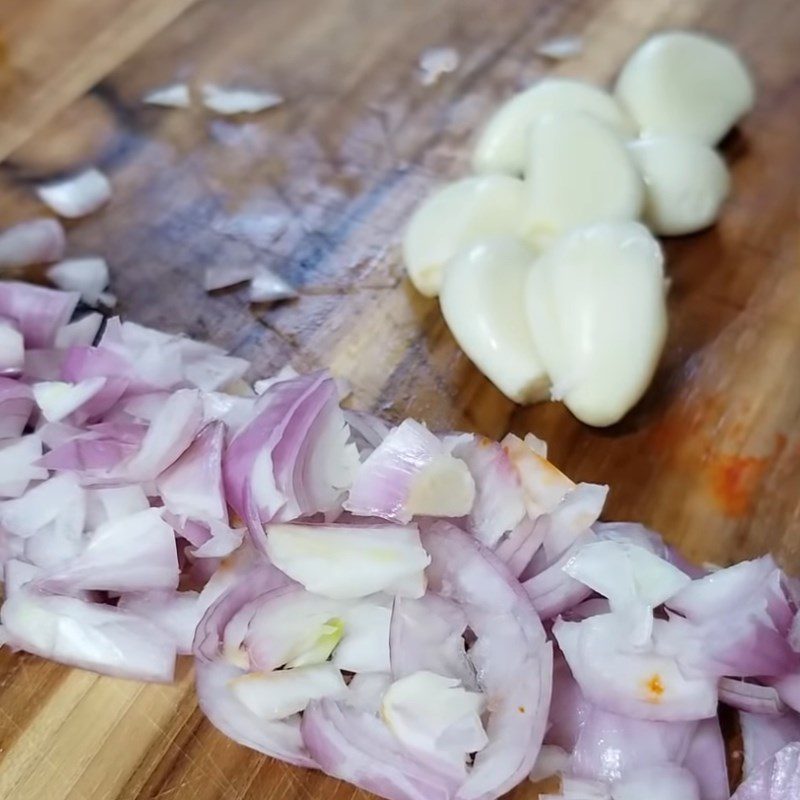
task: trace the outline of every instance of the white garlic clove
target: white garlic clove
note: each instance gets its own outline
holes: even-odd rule
[[[528,136],[533,125],[545,114],[562,111],[572,111],[583,112],[604,123],[624,137],[635,136],[636,127],[610,95],[597,87],[575,80],[553,78],[544,80],[525,91],[512,97],[494,113],[478,138],[472,160],[474,171],[491,173],[495,172],[521,176],[524,172],[528,156]]]
[[[730,179],[726,163],[713,148],[697,139],[674,136],[659,136],[630,142],[628,147],[643,179],[645,187],[644,220],[653,232],[662,235],[680,235],[698,231],[714,223],[730,188]]]
[[[615,94],[620,103],[636,121],[645,135],[670,134],[691,136],[714,145],[725,135],[743,114],[752,108],[755,95],[753,80],[741,58],[731,47],[702,34],[685,32],[670,32],[654,36],[641,45],[628,60],[617,79]]]
[[[644,193],[641,179],[622,139],[604,124],[583,113],[561,112],[543,116],[533,128],[530,135],[528,165],[525,184],[527,188],[526,235],[538,244],[545,245],[556,236],[572,228],[596,222],[626,221],[638,218],[643,207]]]
[[[481,240],[457,255],[446,267],[440,297],[443,315],[454,337],[470,359],[506,396],[519,403],[531,403],[548,397],[549,381],[533,343],[525,311],[525,287],[535,256],[534,251],[522,241],[509,237],[494,237]]]
[[[552,397],[562,400],[577,418],[591,425],[606,426],[615,423],[638,401],[650,383],[665,341],[667,324],[662,253],[658,243],[644,226],[635,222],[596,224],[575,230],[562,237],[533,264],[526,289],[528,319],[535,346],[553,383]]]
[[[407,271],[412,282],[422,294],[432,297],[438,295],[445,264],[461,250],[483,236],[499,234],[517,235],[521,230],[525,195],[523,181],[503,175],[472,176],[452,183],[428,197],[416,210],[410,220],[403,239],[403,255]]]

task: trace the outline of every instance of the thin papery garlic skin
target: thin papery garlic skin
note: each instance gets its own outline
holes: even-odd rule
[[[565,111],[544,115],[530,131],[528,163],[526,171],[526,236],[542,247],[547,246],[556,236],[576,227],[594,223],[633,220],[639,218],[644,202],[644,191],[642,181],[622,139],[603,123],[584,113]]]
[[[720,141],[742,116],[753,107],[755,96],[754,82],[745,64],[733,48],[706,35],[691,32],[675,31],[659,34],[649,39],[636,50],[623,67],[616,82],[615,95],[619,102],[636,122],[644,135],[668,134],[690,136],[712,145]]]
[[[506,396],[518,403],[532,403],[546,398],[550,383],[534,344],[526,316],[524,297],[527,278],[536,256],[533,250],[522,241],[511,237],[494,237],[481,240],[452,259],[446,267],[440,295],[442,312],[453,336],[471,360]]]
[[[553,398],[562,400],[577,418],[590,425],[607,426],[619,421],[640,399],[651,380],[665,341],[667,326],[662,252],[657,242],[643,225],[635,222],[596,224],[577,229],[561,238],[534,263],[527,284],[527,311],[534,343],[553,383]]]
[[[653,232],[660,235],[680,235],[696,232],[711,225],[717,220],[722,206],[730,191],[730,176],[725,162],[713,148],[694,138],[683,136],[658,136],[640,139],[629,143],[628,148],[641,174],[645,188],[644,221]]]
[[[403,238],[403,256],[410,279],[419,292],[430,297],[438,296],[445,264],[462,250],[479,238],[498,234],[517,235],[521,232],[525,191],[522,181],[503,175],[488,175],[468,177],[445,186],[428,197],[416,210],[411,218]]]
[[[525,172],[528,155],[528,139],[531,129],[542,116],[555,112],[567,111],[582,112],[605,124],[621,136],[628,137],[635,135],[636,129],[634,124],[611,96],[604,91],[590,84],[568,79],[554,78],[544,80],[509,99],[491,117],[476,142],[472,162],[473,169],[480,173],[505,173],[511,175],[521,175]]]

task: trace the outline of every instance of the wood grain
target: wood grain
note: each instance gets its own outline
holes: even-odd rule
[[[329,365],[354,385],[355,403],[397,419],[412,413],[435,427],[473,429],[491,435],[532,430],[550,441],[553,459],[573,477],[612,485],[607,518],[644,520],[696,559],[724,563],[773,549],[787,568],[800,574],[800,347],[798,217],[800,82],[800,5],[792,0],[495,1],[287,0],[0,0],[0,182],[0,224],[43,213],[31,190],[37,180],[94,162],[113,178],[114,199],[102,213],[69,225],[70,252],[106,256],[124,317],[211,340],[253,360],[257,373],[291,362],[300,369]],[[720,224],[707,233],[666,242],[672,284],[669,343],[657,380],[643,402],[623,423],[606,431],[589,430],[553,403],[520,410],[507,401],[466,361],[444,326],[436,303],[417,296],[403,278],[396,245],[408,212],[433,185],[465,171],[470,140],[480,122],[506,95],[549,72],[607,82],[637,43],[651,31],[677,26],[702,28],[731,40],[752,64],[759,86],[757,107],[725,145],[735,187]],[[97,677],[3,650],[0,654],[0,797],[24,800],[365,798],[363,794],[330,779],[279,764],[231,743],[215,731],[195,708],[189,664],[172,687],[147,686]],[[255,117],[222,120],[199,111],[165,111],[141,106],[142,92],[175,79],[244,84],[275,89],[287,96],[285,106]],[[265,263],[301,288],[300,300],[274,309],[248,307],[241,290],[208,297],[201,288],[204,267],[228,262]],[[459,70],[430,88],[421,86],[415,64],[425,47],[450,44],[462,54]],[[555,68],[535,55],[536,45],[557,34],[583,34],[585,52]],[[532,789],[523,785],[512,796],[531,799]]]

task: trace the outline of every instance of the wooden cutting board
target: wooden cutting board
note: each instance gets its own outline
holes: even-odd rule
[[[694,559],[723,563],[773,550],[787,569],[800,574],[800,251],[798,247],[798,179],[800,175],[800,4],[795,0],[551,0],[273,0],[0,0],[0,224],[43,213],[31,190],[38,180],[94,163],[110,175],[115,195],[106,210],[69,225],[70,253],[107,257],[124,317],[212,341],[254,361],[258,375],[290,362],[300,370],[327,365],[353,383],[355,404],[397,419],[413,414],[436,428],[461,428],[496,435],[533,431],[550,441],[553,460],[574,478],[612,485],[606,518],[643,520]],[[437,183],[465,172],[471,140],[481,120],[509,94],[548,73],[608,82],[629,52],[652,31],[673,27],[701,28],[731,40],[758,76],[758,105],[724,147],[733,173],[733,192],[718,226],[703,234],[665,242],[671,278],[669,343],[655,383],[640,406],[615,428],[591,431],[554,403],[523,410],[508,402],[471,366],[444,327],[436,302],[420,298],[403,278],[397,247],[401,229],[413,206]],[[175,686],[149,686],[99,677],[0,650],[0,797],[21,800],[365,798],[344,784],[272,761],[226,740],[205,721],[195,705],[190,664],[182,664]],[[283,107],[247,119],[142,107],[142,92],[179,79],[275,89],[287,97]],[[207,265],[264,263],[300,287],[300,300],[274,309],[249,307],[241,290],[209,297],[201,287]],[[462,57],[457,71],[430,87],[422,86],[416,65],[422,51],[437,44],[456,47]],[[586,47],[578,57],[555,66],[535,54],[538,44],[561,34],[581,34]],[[512,796],[532,799],[534,790],[523,785]]]

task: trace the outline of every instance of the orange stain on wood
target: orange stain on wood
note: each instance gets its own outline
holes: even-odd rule
[[[756,490],[766,468],[768,459],[764,457],[733,455],[719,455],[711,462],[709,476],[712,495],[723,512],[730,517],[740,517],[746,515],[750,510]]]

